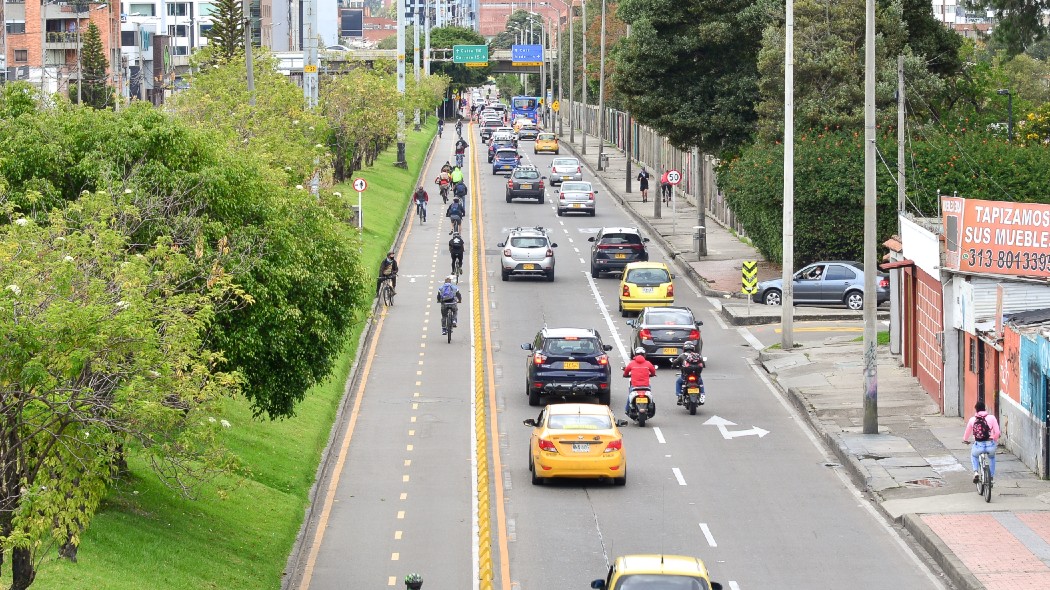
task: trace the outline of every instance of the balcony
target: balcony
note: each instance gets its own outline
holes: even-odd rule
[[[51,50],[62,50],[67,49],[74,50],[78,48],[78,37],[76,32],[56,32],[50,31],[46,33],[45,42],[45,48]]]

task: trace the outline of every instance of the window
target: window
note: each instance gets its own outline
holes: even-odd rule
[[[841,265],[831,265],[825,277],[825,280],[853,280],[857,278],[853,271]]]
[[[129,16],[156,16],[155,5],[151,3],[147,4],[130,4]]]
[[[969,371],[972,373],[976,373],[977,357],[977,343],[975,338],[970,338],[969,341],[970,345],[969,366]]]
[[[136,31],[121,31],[120,40],[121,47],[136,47]]]
[[[210,3],[200,3],[198,9],[199,15],[203,17],[207,16],[211,16],[215,11],[214,4]]]
[[[16,49],[14,52],[14,62],[28,62],[28,50],[20,50]]]
[[[178,45],[172,45],[171,48],[171,54],[178,56],[184,56],[189,54],[188,46]]]
[[[167,12],[168,16],[189,16],[189,3],[171,3],[167,5]]]
[[[184,38],[188,36],[189,25],[168,25],[168,34],[173,37]]]
[[[6,22],[6,34],[25,34],[25,21],[10,21],[10,20]]]
[[[199,29],[201,37],[207,37],[210,33],[211,28],[212,30],[212,24],[201,24]]]

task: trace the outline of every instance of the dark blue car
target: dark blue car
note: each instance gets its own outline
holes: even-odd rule
[[[604,344],[596,330],[583,328],[543,328],[531,342],[522,344],[521,348],[531,352],[526,361],[527,373],[527,391],[530,406],[539,406],[543,397],[577,398],[582,397],[596,397],[599,404],[609,405],[611,378],[610,360],[607,353],[613,346]]]
[[[498,149],[495,153],[492,162],[492,174],[495,175],[503,172],[510,173],[519,166],[520,157],[516,149]]]

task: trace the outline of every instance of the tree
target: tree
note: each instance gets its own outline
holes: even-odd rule
[[[231,465],[221,447],[220,427],[206,420],[217,400],[237,393],[239,378],[218,368],[223,357],[206,346],[202,338],[218,304],[232,289],[227,277],[213,275],[205,292],[185,292],[178,284],[192,277],[195,266],[167,240],[135,252],[126,229],[129,221],[138,220],[135,210],[107,195],[88,193],[70,207],[53,211],[44,226],[8,210],[15,222],[0,229],[0,378],[0,557],[11,555],[11,589],[23,590],[32,584],[39,552],[54,538],[75,546],[98,506],[122,448],[130,443],[147,456],[165,482],[184,493],[192,493],[198,482]]]
[[[907,30],[907,44],[915,55],[924,56],[929,71],[943,78],[954,76],[962,66],[959,53],[963,37],[933,17],[929,0],[899,0],[901,5],[903,20]]]
[[[208,33],[209,43],[215,45],[217,56],[220,60],[229,60],[244,52],[244,14],[242,4],[239,0],[216,0],[213,6],[212,21],[212,28]]]
[[[992,34],[992,40],[999,46],[1005,49],[1010,56],[1024,52],[1027,48],[1046,38],[1048,30],[1043,16],[1050,7],[1050,0],[973,0],[968,8],[979,11],[991,10],[997,23]]]
[[[115,103],[115,92],[108,84],[108,63],[102,43],[99,29],[94,22],[90,22],[84,36],[81,57],[81,81],[76,85],[72,85],[69,90],[70,99],[76,101],[79,94],[85,103],[95,109],[111,108]],[[83,89],[78,91],[77,86],[82,83]]]
[[[394,77],[370,70],[356,68],[345,73],[325,80],[321,94],[321,107],[331,130],[330,146],[334,155],[334,179],[340,183],[365,165],[370,165],[376,156],[396,135],[399,98]]]
[[[756,118],[755,107],[758,83],[757,54],[768,13],[762,4],[744,0],[623,0],[619,6],[618,17],[633,27],[631,36],[622,40],[612,52],[618,64],[612,80],[625,106],[639,122],[651,126],[680,148],[696,146],[709,153],[737,151],[751,136]]]

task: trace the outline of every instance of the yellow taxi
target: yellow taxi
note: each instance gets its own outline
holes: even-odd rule
[[[722,584],[710,580],[709,574],[702,560],[689,556],[653,554],[649,555],[629,555],[618,557],[610,568],[606,578],[592,581],[591,588],[598,590],[637,590],[653,588],[664,588],[690,590],[722,590]]]
[[[611,479],[615,485],[626,485],[626,461],[621,433],[617,427],[627,425],[627,420],[617,420],[606,404],[564,403],[555,405],[547,405],[536,419],[524,419],[523,424],[533,428],[530,440],[529,464],[533,485],[540,485],[550,478],[594,478]]]
[[[541,152],[551,152],[555,154],[559,154],[559,144],[556,134],[548,132],[542,132],[538,134],[534,144],[534,153],[537,154]]]
[[[657,262],[631,262],[624,267],[620,285],[619,310],[623,317],[627,317],[629,312],[639,312],[646,307],[664,307],[674,305],[674,296],[673,275],[665,264]]]

